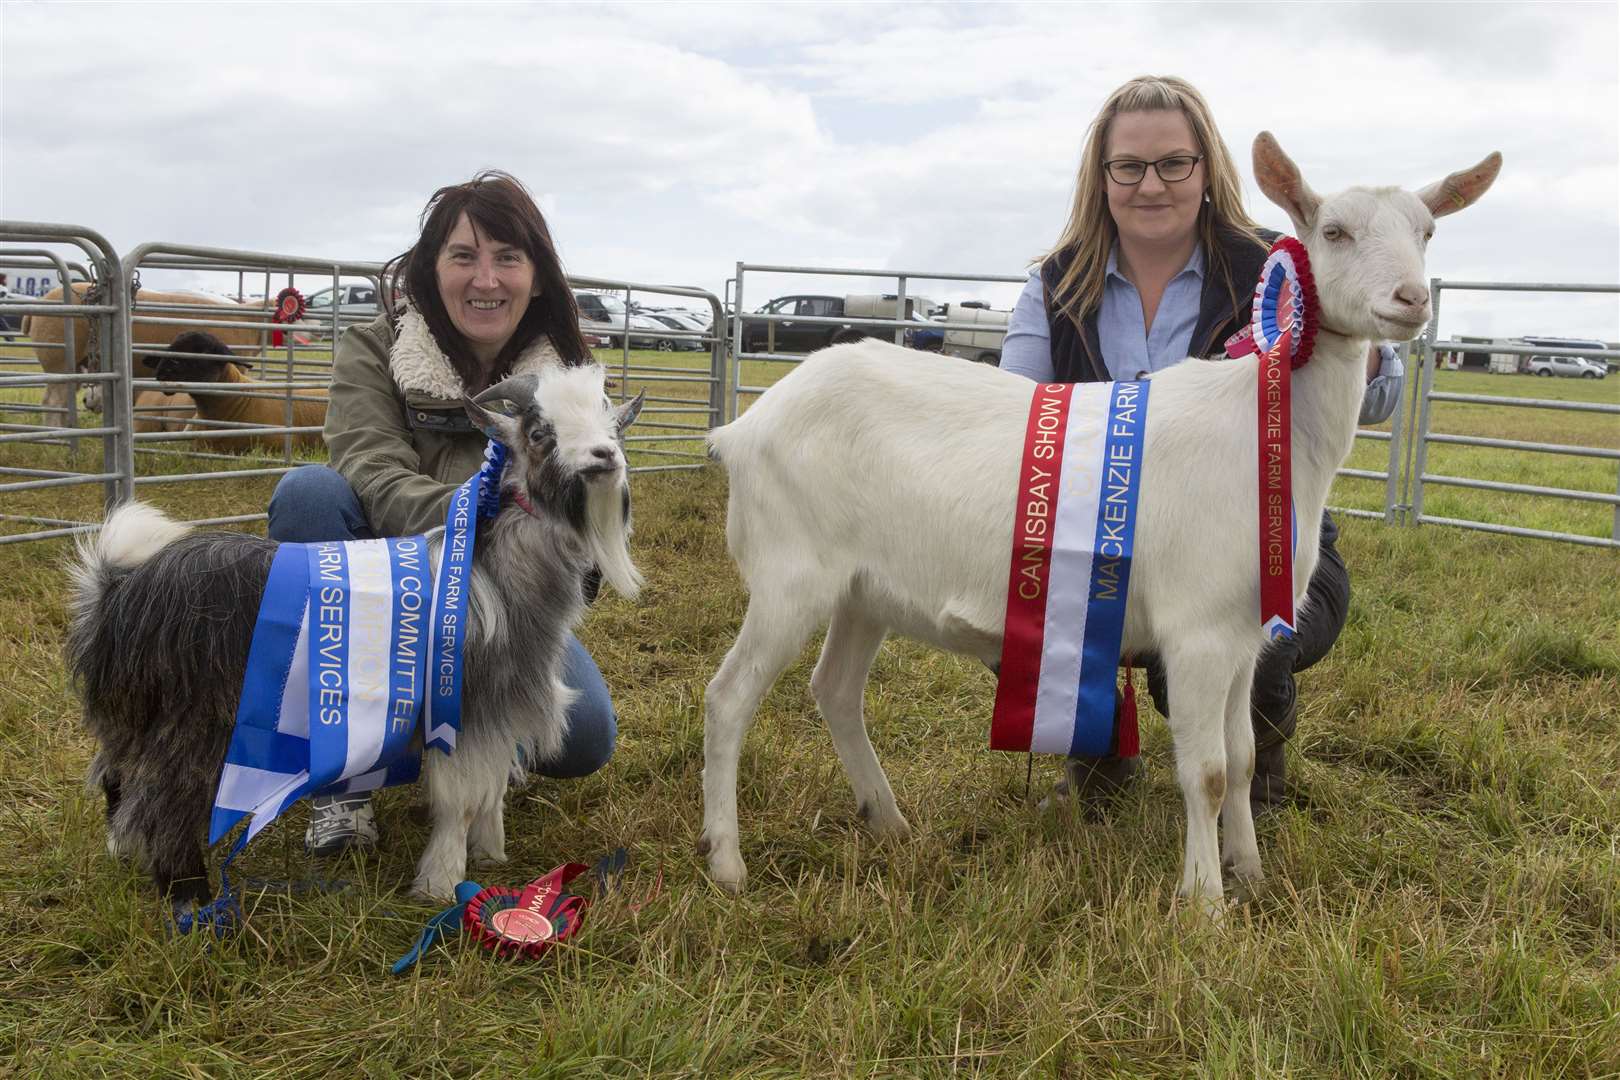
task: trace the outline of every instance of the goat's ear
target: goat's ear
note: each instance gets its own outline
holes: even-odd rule
[[[520,425],[518,421],[495,409],[487,409],[471,398],[463,395],[462,402],[464,410],[472,423],[489,437],[508,447],[518,445],[517,439],[520,434]]]
[[[1256,138],[1253,145],[1253,165],[1256,181],[1264,194],[1289,214],[1297,229],[1303,231],[1314,218],[1322,200],[1305,182],[1297,166],[1284,152],[1274,136],[1268,131],[1262,131]]]
[[[616,408],[615,412],[617,428],[621,432],[632,424],[638,417],[643,405],[645,396],[644,388],[634,399]]]
[[[1502,165],[1502,155],[1494,151],[1473,167],[1453,173],[1442,180],[1420,190],[1417,195],[1434,217],[1438,218],[1470,206],[1489,189],[1499,173]]]

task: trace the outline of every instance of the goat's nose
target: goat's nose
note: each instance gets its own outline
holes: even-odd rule
[[[595,447],[591,450],[591,455],[598,460],[608,463],[614,462],[617,455],[617,448],[610,444],[603,444]]]
[[[1430,297],[1429,290],[1420,284],[1410,283],[1398,286],[1394,292],[1394,300],[1401,305],[1414,308],[1421,308],[1427,305]]]

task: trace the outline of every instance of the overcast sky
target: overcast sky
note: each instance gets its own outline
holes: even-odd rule
[[[1248,148],[1257,131],[1271,129],[1321,192],[1356,183],[1422,185],[1501,149],[1502,179],[1477,207],[1441,222],[1429,272],[1457,280],[1620,281],[1620,24],[1615,3],[1238,5],[803,4],[799,5],[55,4],[7,1],[0,9],[0,215],[90,225],[123,251],[153,240],[378,261],[408,246],[430,191],[491,166],[513,171],[539,198],[570,273],[721,288],[737,262],[1019,274],[1054,241],[1065,217],[1084,128],[1110,89],[1138,73],[1180,74],[1201,87],[1243,169],[1251,213],[1271,227],[1288,228],[1248,176]],[[1443,299],[1442,333],[1620,335],[1620,303],[1613,297],[1556,298],[1452,293]],[[755,276],[743,295],[749,309],[781,291],[878,292],[883,282]],[[1007,305],[1012,290],[917,282],[909,290],[944,301],[982,294]]]

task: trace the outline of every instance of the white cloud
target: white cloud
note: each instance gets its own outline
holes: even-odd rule
[[[1253,134],[1270,128],[1323,190],[1355,182],[1422,184],[1500,148],[1508,163],[1498,187],[1477,207],[1444,223],[1430,268],[1442,277],[1613,281],[1620,277],[1620,113],[1615,72],[1617,8],[1585,4],[1083,5],[554,5],[10,5],[0,46],[0,213],[29,220],[73,220],[101,229],[123,250],[149,239],[381,260],[409,244],[422,203],[433,189],[494,165],[524,178],[550,217],[568,268],[581,273],[722,287],[738,259],[805,265],[877,266],[1014,274],[1054,239],[1064,219],[1083,130],[1108,90],[1142,71],[1185,74],[1203,89],[1243,169]],[[1525,307],[1459,295],[1445,302],[1443,330],[1461,332],[1563,331],[1620,338],[1620,303],[1544,299]],[[783,277],[749,284],[750,307],[775,290],[846,291],[841,282]],[[1284,222],[1250,185],[1250,209],[1273,226]],[[958,290],[1009,301],[1008,289]]]

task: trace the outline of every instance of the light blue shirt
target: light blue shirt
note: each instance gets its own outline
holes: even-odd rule
[[[1098,318],[1098,336],[1106,368],[1115,381],[1136,379],[1187,359],[1199,312],[1205,265],[1202,244],[1196,246],[1185,267],[1167,283],[1151,327],[1145,326],[1145,312],[1138,289],[1118,270],[1118,246],[1116,242],[1106,264],[1103,295]]]
[[[1103,293],[1097,317],[1098,337],[1105,367],[1114,380],[1135,379],[1187,359],[1199,312],[1205,266],[1202,244],[1197,245],[1184,268],[1167,283],[1151,327],[1147,327],[1139,290],[1119,271],[1117,242],[1106,263]],[[1041,381],[1052,378],[1048,321],[1038,267],[1032,274],[1009,322],[1009,332],[1003,344],[1002,367]]]
[[[1115,380],[1133,378],[1171,366],[1187,358],[1200,307],[1205,262],[1201,244],[1187,264],[1168,284],[1150,329],[1144,326],[1144,315],[1138,291],[1117,269],[1117,243],[1107,262],[1103,299],[1098,312],[1098,336],[1106,368]],[[1050,349],[1050,331],[1039,268],[1034,269],[1010,316],[999,367],[1039,382],[1052,381],[1054,373]],[[1358,421],[1363,425],[1378,424],[1389,418],[1400,400],[1405,370],[1394,348],[1380,344],[1380,372],[1369,382]]]

